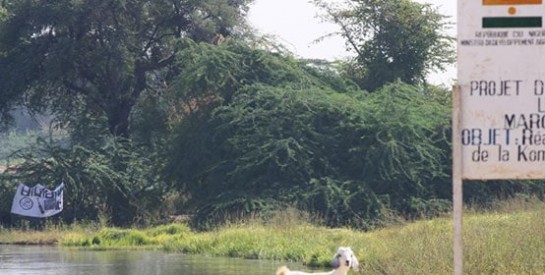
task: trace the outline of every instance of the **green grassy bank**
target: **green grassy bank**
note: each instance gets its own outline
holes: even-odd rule
[[[291,216],[281,214],[266,223],[258,220],[244,224],[230,225],[211,232],[193,232],[186,224],[170,224],[147,229],[94,228],[90,226],[72,226],[68,228],[51,228],[41,232],[27,232],[4,230],[0,231],[0,242],[22,242],[26,239],[30,242],[57,243],[63,246],[96,249],[143,248],[163,249],[175,252],[207,254],[207,255],[280,260],[281,262],[296,261],[312,265],[327,265],[339,245],[351,246],[360,260],[365,274],[452,274],[452,218],[448,217],[405,224],[369,232],[364,232],[348,229],[333,229],[317,226]],[[500,210],[484,213],[469,212],[464,217],[464,242],[465,272],[469,274],[541,274],[545,269],[545,204],[540,202],[524,203],[518,202],[514,204],[505,204]]]

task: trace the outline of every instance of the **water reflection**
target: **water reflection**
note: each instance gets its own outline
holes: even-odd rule
[[[130,251],[126,250],[116,251],[90,251],[38,246],[10,246],[0,245],[0,274],[7,275],[54,275],[88,275],[92,274],[111,275],[145,275],[190,274],[211,275],[215,274],[230,275],[241,274],[264,275],[274,274],[277,267],[282,263],[271,261],[264,261],[223,258],[166,253],[162,251]],[[290,264],[291,268],[302,268],[302,265]]]

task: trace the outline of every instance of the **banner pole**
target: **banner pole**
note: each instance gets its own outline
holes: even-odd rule
[[[452,167],[453,201],[453,219],[454,241],[453,245],[454,259],[454,275],[463,275],[463,240],[462,236],[463,212],[463,178],[461,135],[461,131],[460,127],[461,123],[461,90],[459,85],[455,85],[453,88],[452,100],[453,104],[452,119],[452,156],[453,160]]]

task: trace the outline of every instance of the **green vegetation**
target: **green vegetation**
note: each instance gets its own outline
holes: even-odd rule
[[[271,43],[264,42],[249,31],[243,19],[252,0],[154,1],[131,0],[121,1],[34,1],[4,0],[0,5],[0,127],[12,125],[14,109],[20,108],[32,114],[48,113],[49,134],[12,132],[0,133],[0,165],[17,164],[17,169],[0,174],[0,242],[51,244],[90,249],[149,248],[223,256],[297,261],[318,266],[326,265],[338,245],[351,245],[369,274],[451,274],[451,219],[437,218],[451,211],[450,91],[426,84],[424,78],[432,69],[440,69],[452,60],[451,40],[442,33],[448,25],[433,7],[408,0],[348,0],[342,11],[316,1],[342,29],[345,39],[358,56],[348,61],[300,60]],[[468,214],[465,219],[466,265],[467,273],[538,273],[545,269],[544,206],[542,202],[520,200],[500,211]],[[29,230],[43,225],[9,215],[14,189],[20,183],[56,185],[62,180],[65,184],[65,210],[56,218],[59,225],[46,224],[42,231]],[[534,195],[541,199],[545,196],[544,181],[467,182],[464,188],[466,202],[494,209],[498,199]],[[172,214],[194,217],[186,224],[164,224]]]
[[[293,210],[278,213],[265,221],[257,218],[245,223],[226,225],[213,231],[203,232],[192,231],[186,224],[170,224],[144,229],[126,229],[86,226],[59,227],[51,226],[45,232],[0,230],[0,242],[50,242],[55,238],[61,246],[88,249],[163,249],[176,252],[257,259],[268,259],[282,261],[295,261],[314,266],[326,266],[330,263],[332,254],[340,244],[352,246],[366,274],[452,274],[452,217],[446,217],[394,225],[387,228],[366,232],[344,228],[334,229],[312,224],[309,217]],[[464,218],[465,272],[469,274],[538,274],[545,268],[545,235],[542,230],[545,225],[545,204],[537,200],[518,199],[495,206],[495,211],[479,212],[468,210]]]
[[[164,224],[172,214],[194,217],[189,224],[192,229],[213,230],[225,224],[238,224],[253,216],[268,216],[288,206],[321,218],[325,226],[372,230],[389,225],[391,219],[409,220],[440,216],[451,208],[450,94],[448,89],[428,85],[422,80],[430,70],[440,68],[451,60],[450,39],[441,34],[447,24],[434,8],[411,1],[347,1],[346,10],[329,10],[333,19],[343,27],[345,37],[359,56],[349,61],[302,60],[251,33],[244,21],[251,0],[161,1],[128,0],[124,1],[32,1],[6,0],[0,3],[0,127],[10,125],[16,108],[31,114],[46,113],[50,133],[43,135],[1,136],[0,163],[17,163],[17,169],[0,174],[0,225],[24,228],[24,221],[10,216],[9,210],[15,187],[21,182],[52,187],[65,181],[64,210],[58,217],[67,225],[93,222],[125,228]],[[487,182],[467,184],[465,200],[483,205],[519,194],[545,196],[545,186],[542,181]],[[133,235],[130,244],[160,245],[145,235]],[[121,233],[103,234],[87,243],[108,244],[108,239]],[[61,139],[49,134],[57,131],[64,134]]]
[[[1,4],[7,11],[8,19],[0,25],[0,54],[0,74],[3,78],[0,82],[0,124],[6,125],[7,111],[14,105],[23,104],[35,111],[51,110],[63,123],[71,123],[72,130],[84,134],[100,134],[109,133],[115,136],[129,137],[129,127],[131,114],[140,98],[149,96],[168,80],[168,75],[175,75],[179,68],[171,66],[178,51],[183,47],[180,38],[189,38],[199,42],[211,42],[215,35],[229,35],[235,26],[243,27],[243,15],[250,1],[246,0],[182,1],[150,1],[135,0],[112,2],[103,0],[93,1],[75,1],[65,0],[52,3],[32,1],[16,1],[6,0]]]
[[[199,209],[197,219],[212,220],[225,217],[226,212],[247,213],[268,211],[294,201],[300,209],[307,209],[325,219],[328,225],[350,225],[370,229],[384,219],[384,210],[390,209],[408,216],[426,212],[425,206],[435,213],[448,210],[446,198],[437,196],[439,189],[448,188],[444,183],[448,182],[446,153],[449,149],[448,136],[448,108],[441,102],[443,95],[398,82],[384,87],[380,92],[365,96],[359,93],[338,93],[327,87],[319,88],[317,83],[306,88],[314,79],[307,76],[306,83],[291,83],[279,88],[260,84],[247,87],[247,91],[234,96],[231,104],[216,108],[211,115],[196,114],[194,118],[182,123],[172,144],[166,170],[171,178],[179,181],[193,196],[189,203]],[[213,191],[219,188],[226,190],[220,194]]]
[[[447,64],[454,62],[455,56],[452,38],[445,35],[445,31],[449,26],[446,18],[438,13],[436,8],[431,5],[409,0],[349,0],[339,7],[322,0],[313,0],[329,12],[326,18],[340,26],[340,34],[345,38],[347,46],[357,55],[349,62],[346,68],[347,77],[355,81],[364,89],[371,91],[375,91],[384,85],[399,80],[411,84],[426,83],[425,76],[435,69],[443,70]]]

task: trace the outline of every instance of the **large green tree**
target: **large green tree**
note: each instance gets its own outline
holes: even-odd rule
[[[350,224],[368,227],[367,221],[383,219],[383,210],[391,208],[407,215],[423,212],[427,208],[435,210],[446,205],[445,201],[437,200],[437,190],[447,190],[448,139],[448,103],[445,92],[434,92],[399,82],[386,86],[379,92],[368,95],[338,76],[335,72],[317,64],[306,64],[288,57],[229,43],[216,47],[201,43],[192,45],[178,56],[193,74],[180,76],[175,82],[176,91],[200,91],[196,94],[180,93],[175,95],[186,107],[179,110],[181,118],[170,142],[164,174],[166,181],[186,192],[199,219],[225,218],[233,214],[245,215],[249,212],[258,212],[289,204],[314,212],[325,218],[330,225]]]
[[[316,0],[315,2],[327,11],[327,18],[340,26],[340,34],[344,37],[349,50],[355,52],[356,56],[350,63],[347,69],[349,75],[365,89],[373,91],[387,83],[391,83],[399,79],[404,82],[411,84],[423,83],[427,74],[433,70],[444,69],[446,65],[454,62],[453,39],[444,33],[449,26],[446,16],[441,15],[432,5],[418,3],[411,0],[346,0],[342,7],[335,7],[324,1]]]
[[[109,132],[115,136],[129,137],[131,112],[141,96],[147,92],[159,92],[167,86],[169,77],[181,73],[172,65],[177,51],[184,46],[179,38],[189,38],[199,41],[215,42],[215,38],[222,38],[235,32],[242,23],[251,0],[92,0],[7,0],[3,2],[8,19],[0,24],[0,111],[2,123],[8,121],[10,108],[17,105],[25,105],[32,110],[53,112],[65,123],[71,123],[74,129],[87,129],[93,126],[97,131]]]

